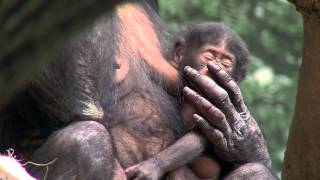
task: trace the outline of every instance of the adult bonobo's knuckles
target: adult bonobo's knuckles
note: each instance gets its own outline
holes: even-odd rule
[[[231,81],[233,80],[231,76],[224,70],[221,67],[214,63],[209,61],[207,65],[207,67],[210,73],[213,77],[214,78],[219,82],[222,84],[226,84]]]
[[[210,141],[212,143],[216,145],[220,144],[224,141],[224,137],[223,133],[219,130],[210,125],[204,118],[197,114],[194,114],[193,117],[194,120],[196,125],[204,132],[206,136]]]
[[[188,78],[189,79],[194,82],[199,82],[200,80],[201,74],[199,72],[192,68],[188,66],[184,67],[184,73]]]
[[[219,66],[211,62],[208,62],[207,66],[210,73],[213,77],[214,79],[218,81],[219,84],[227,90],[230,94],[234,95],[241,94],[240,91],[240,87],[239,89],[238,85],[232,78],[228,73]]]
[[[198,111],[199,111],[203,114],[208,118],[211,119],[216,117],[214,116],[218,113],[215,113],[218,109],[207,100],[196,92],[191,89],[188,87],[184,87],[183,91],[184,97],[194,105]]]
[[[201,110],[203,106],[207,106],[203,104],[206,104],[211,103],[206,100],[206,99],[201,96],[196,92],[188,87],[184,87],[183,89],[183,93],[184,97],[200,110]]]
[[[209,71],[211,74],[220,84],[222,86],[228,91],[229,95],[230,98],[235,107],[238,111],[241,111],[245,105],[244,106],[243,98],[241,94],[241,91],[237,83],[233,80],[231,76],[219,66],[211,62],[208,62],[207,66]]]
[[[210,111],[217,108],[211,104],[211,103],[199,94],[193,90],[186,86],[185,88],[184,86],[183,93],[184,97],[188,100],[200,111],[204,113],[208,113],[211,114]]]
[[[211,124],[213,122],[210,122],[214,120],[218,120],[220,121],[225,118],[223,113],[216,107],[214,105],[210,104],[211,105],[204,109],[205,112],[207,112],[208,116],[209,119],[208,119]]]
[[[218,81],[221,83],[228,83],[231,79],[232,81],[232,77],[224,70],[218,65],[210,61],[207,64],[207,66],[208,70],[213,77]]]
[[[196,84],[197,86],[200,90],[211,102],[215,102],[221,106],[227,106],[228,109],[232,104],[229,98],[228,92],[215,83],[215,81],[209,77],[201,74],[193,68],[186,66],[184,69],[185,74],[189,80]]]
[[[198,93],[187,87],[185,87],[183,91],[186,99],[194,103],[195,108],[206,118],[211,125],[209,125],[209,126],[213,125],[218,128],[222,131],[225,132],[229,132],[230,130],[230,128],[223,112],[200,95]],[[196,98],[196,102],[195,100]]]
[[[229,94],[224,90],[222,89],[218,91],[217,95],[218,97],[218,101],[222,108],[229,108],[229,106],[232,106],[232,103],[229,97]]]
[[[224,114],[219,109],[212,105],[212,108],[207,111],[208,115],[208,122],[221,130],[222,132],[227,133],[230,131],[230,127],[228,123]]]
[[[196,70],[188,66],[187,65],[184,69],[184,74],[187,78],[190,81],[196,85],[199,89],[205,93],[207,91],[215,88],[217,85],[212,79],[204,75],[202,75]]]
[[[237,111],[241,113],[242,112],[246,112],[247,110],[247,108],[244,102],[243,98],[241,94],[241,91],[239,87],[236,82],[232,80],[228,84],[228,88],[227,88],[229,92],[229,96],[233,104]]]
[[[225,84],[226,88],[226,89],[229,93],[230,98],[234,104],[238,104],[243,103],[243,97],[242,99],[241,91],[237,83],[233,80],[229,81],[229,82]]]
[[[193,117],[194,123],[205,132],[211,131],[212,130],[212,126],[203,118],[199,115],[198,114],[194,114]]]

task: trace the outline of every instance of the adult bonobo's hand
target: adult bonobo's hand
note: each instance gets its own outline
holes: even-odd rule
[[[261,163],[269,167],[271,166],[271,162],[262,133],[254,119],[251,116],[244,102],[239,88],[236,82],[223,70],[217,65],[211,62],[207,64],[209,73],[215,80],[205,75],[202,75],[197,71],[187,66],[184,70],[184,74],[188,81],[196,87],[198,92],[188,87],[184,87],[183,92],[184,96],[197,110],[199,114],[194,114],[194,122],[213,145],[216,155],[224,161],[232,164],[254,162]]]

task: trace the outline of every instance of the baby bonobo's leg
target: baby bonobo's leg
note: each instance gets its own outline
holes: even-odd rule
[[[190,163],[188,165],[193,172],[200,178],[203,179],[207,179],[214,180],[218,179],[220,175],[221,169],[219,162],[216,159],[216,157],[214,157],[210,154],[206,153],[203,153],[203,154],[197,157]]]
[[[199,156],[204,150],[207,144],[206,140],[203,136],[196,132],[192,131],[185,135],[172,145],[163,150],[154,156],[140,163],[130,167],[126,169],[126,172],[128,179],[134,178],[138,178],[154,180],[161,178],[164,174],[184,165],[189,162],[191,162],[194,158]]]
[[[200,180],[200,178],[196,176],[192,170],[186,166],[183,166],[171,172],[167,175],[166,180]]]

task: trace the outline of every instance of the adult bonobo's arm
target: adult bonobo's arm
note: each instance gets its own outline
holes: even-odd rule
[[[213,145],[215,153],[222,160],[227,163],[234,165],[234,170],[226,177],[230,179],[237,178],[241,178],[246,171],[248,174],[257,174],[262,176],[260,177],[273,177],[268,169],[271,165],[271,161],[266,146],[266,144],[260,129],[255,121],[252,117],[243,101],[240,90],[236,82],[223,70],[217,65],[211,62],[207,65],[211,76],[216,80],[214,80],[207,76],[201,74],[197,71],[189,67],[184,68],[184,74],[190,83],[194,85],[197,89],[197,91],[193,90],[189,87],[183,88],[184,97],[192,103],[198,111],[200,113],[194,115],[195,124],[200,128],[203,133]],[[249,177],[246,175],[245,179]]]

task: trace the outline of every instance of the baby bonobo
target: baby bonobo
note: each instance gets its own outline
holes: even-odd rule
[[[209,61],[214,62],[231,75],[235,81],[239,82],[245,78],[246,73],[249,62],[249,53],[245,44],[237,34],[229,28],[220,23],[212,23],[203,23],[191,26],[186,30],[179,33],[180,37],[175,42],[172,64],[182,72],[184,66],[189,66],[197,70],[202,74],[209,75],[207,65]],[[150,179],[155,180],[160,178],[165,174],[187,164],[196,175],[201,179],[215,179],[219,178],[220,170],[220,166],[213,156],[204,152],[208,147],[206,139],[193,128],[194,120],[193,116],[196,116],[197,111],[187,102],[183,102],[181,110],[182,118],[186,125],[187,133],[173,144],[147,160],[131,167],[126,170],[128,179]],[[183,81],[184,85],[192,86],[193,85]]]

